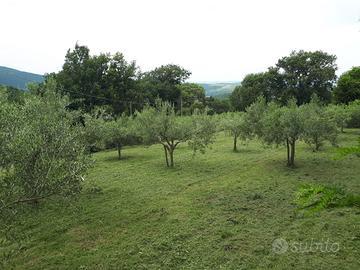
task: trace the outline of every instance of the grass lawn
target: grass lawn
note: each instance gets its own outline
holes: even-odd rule
[[[12,223],[0,225],[2,233],[7,232],[9,240],[0,239],[0,256],[4,269],[224,269],[360,269],[360,209],[356,207],[326,209],[312,216],[305,216],[298,212],[294,203],[294,194],[302,184],[337,184],[343,186],[345,191],[360,194],[360,159],[354,156],[335,161],[334,148],[326,145],[321,152],[314,153],[303,143],[298,144],[296,159],[297,168],[291,169],[286,167],[286,148],[265,148],[258,142],[252,141],[247,145],[241,145],[238,153],[232,152],[232,139],[219,134],[217,141],[205,155],[198,154],[194,157],[185,143],[175,151],[175,169],[169,169],[165,167],[163,150],[159,145],[149,147],[137,146],[123,150],[124,159],[119,161],[115,150],[94,154],[95,164],[90,171],[83,191],[76,200],[66,201],[52,199],[35,206],[26,206],[26,211],[19,212]],[[272,246],[273,241],[281,237],[291,243],[310,245],[311,241],[337,243],[339,252],[322,252],[318,250],[301,252],[289,249],[283,254],[274,253]],[[347,130],[339,139],[340,145],[355,145],[360,130]]]

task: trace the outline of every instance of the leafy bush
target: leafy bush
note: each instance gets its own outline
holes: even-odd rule
[[[349,104],[348,109],[350,114],[350,118],[347,124],[347,127],[352,128],[360,128],[360,100],[355,100]]]
[[[86,152],[82,129],[83,127],[76,122],[77,114],[66,110],[67,100],[61,98],[53,91],[47,91],[42,97],[30,95],[22,106],[1,104],[0,130],[1,146],[2,154],[0,160],[0,165],[3,171],[0,177],[0,199],[3,205],[24,202],[36,202],[41,199],[53,195],[61,195],[66,196],[74,194],[81,190],[81,183],[89,163]]]
[[[358,195],[348,194],[341,188],[333,186],[316,185],[312,185],[308,184],[301,187],[298,191],[295,196],[295,202],[300,210],[306,210],[306,214],[312,214],[321,210],[329,208],[340,207],[349,207],[356,206],[360,207],[360,196]]]
[[[314,151],[318,151],[325,141],[329,141],[333,145],[335,145],[338,133],[338,127],[335,119],[330,116],[326,111],[325,107],[321,106],[317,97],[313,95],[311,102],[307,104],[301,106],[301,113],[303,114],[304,128],[302,138],[307,144],[311,146]],[[337,112],[336,116],[340,115]]]

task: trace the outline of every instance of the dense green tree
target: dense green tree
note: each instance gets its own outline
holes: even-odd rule
[[[151,102],[155,102],[155,99],[159,98],[164,101],[168,101],[171,103],[176,104],[176,107],[179,111],[180,107],[180,103],[181,91],[178,86],[183,83],[188,79],[191,74],[191,72],[177,65],[169,64],[158,67],[149,72],[144,73],[141,77],[140,85],[141,85],[145,92],[150,92],[150,95],[152,98]]]
[[[334,99],[336,103],[343,103],[348,104],[348,103],[357,99],[360,99],[360,67],[353,67],[352,69],[344,73],[340,76],[338,80],[337,85],[334,90]]]
[[[20,104],[24,103],[25,95],[26,97],[26,92],[23,90],[21,90],[11,86],[1,86],[0,84],[0,92],[2,92],[6,96],[8,101],[11,102]]]
[[[266,97],[268,96],[267,92],[268,86],[268,78],[267,73],[258,73],[254,74],[249,74],[245,76],[240,85],[235,88],[230,97],[230,101],[233,108],[238,111],[245,111],[246,108],[256,101],[258,97],[262,96]]]
[[[116,54],[109,58],[108,69],[104,79],[106,84],[107,92],[106,97],[110,99],[114,114],[118,115],[123,112],[127,112],[131,114],[137,109],[141,109],[144,101],[144,95],[140,90],[137,84],[138,75],[138,69],[134,61],[129,63],[125,60],[124,56],[120,53],[116,53]]]
[[[313,94],[316,94],[323,102],[328,103],[331,101],[331,94],[336,78],[335,72],[337,68],[335,62],[337,57],[321,51],[309,52],[301,51],[294,51],[288,56],[281,58],[274,67],[270,67],[267,72],[247,75],[243,80],[240,86],[235,88],[230,98],[233,108],[237,110],[243,110],[252,103],[261,95],[269,102],[274,101],[282,105],[286,105],[288,101],[294,98],[297,100],[297,104],[300,105],[309,102]]]
[[[193,83],[182,83],[177,86],[180,91],[180,98],[181,114],[189,114],[193,113],[195,109],[204,109],[205,107],[205,89],[201,86],[197,84]]]
[[[282,86],[284,87],[280,93],[274,93],[281,102],[282,104],[286,104],[291,98],[295,98],[298,105],[306,103],[310,101],[312,95],[315,94],[320,98],[320,100],[327,103],[331,101],[331,94],[336,78],[336,73],[337,67],[335,63],[336,59],[336,55],[331,55],[321,51],[310,52],[301,50],[299,51],[294,51],[288,56],[281,58],[277,63],[275,69],[282,79]]]
[[[76,44],[74,49],[68,51],[65,57],[65,62],[61,71],[55,75],[56,80],[58,83],[60,91],[70,97],[71,103],[70,107],[74,109],[81,109],[87,112],[91,112],[96,106],[109,105],[113,108],[113,114],[119,114],[126,111],[130,112],[136,109],[139,104],[142,106],[144,101],[143,96],[137,84],[138,72],[135,62],[128,63],[120,52],[113,55],[108,54],[90,55],[90,51],[87,47]]]
[[[230,105],[230,101],[227,99],[222,99],[211,97],[206,97],[205,102],[206,105],[209,110],[209,114],[218,114],[226,112],[228,112],[231,110]]]

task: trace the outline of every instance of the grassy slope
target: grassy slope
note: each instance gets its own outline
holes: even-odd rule
[[[89,183],[77,201],[42,204],[21,217],[13,228],[21,238],[21,246],[11,246],[15,251],[8,256],[7,268],[25,269],[238,269],[359,269],[360,239],[360,210],[356,208],[342,208],[326,210],[313,217],[303,217],[296,212],[293,203],[294,193],[302,183],[343,184],[348,191],[360,193],[360,160],[353,156],[340,161],[333,160],[332,147],[327,147],[321,153],[313,153],[302,143],[298,148],[296,169],[285,168],[285,149],[265,149],[255,142],[242,146],[239,153],[232,153],[231,139],[220,135],[215,145],[204,155],[199,155],[194,158],[185,144],[175,152],[176,169],[164,168],[163,154],[160,146],[128,148],[124,152],[125,160],[117,161],[115,152],[103,152],[95,155],[96,163],[88,178],[102,188],[101,193],[91,193]],[[280,237],[288,240],[305,242],[329,240],[340,244],[340,251],[336,253],[309,253],[301,254],[288,252],[282,255],[274,254],[271,249],[272,241]],[[349,130],[341,139],[341,145],[354,143],[360,132],[356,130]]]

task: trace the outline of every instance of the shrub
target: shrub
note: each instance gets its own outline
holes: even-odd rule
[[[308,185],[301,186],[295,195],[295,202],[299,210],[305,210],[305,213],[312,214],[321,210],[329,208],[340,207],[350,207],[355,206],[360,207],[360,195],[347,194],[342,188],[333,186],[317,185]]]
[[[76,119],[77,115],[66,110],[67,101],[61,98],[52,91],[47,91],[42,97],[30,95],[22,106],[1,106],[2,110],[0,122],[1,127],[0,137],[6,139],[1,143],[2,156],[0,165],[2,166],[3,172],[0,182],[1,187],[0,198],[4,205],[23,202],[36,202],[41,199],[53,195],[61,195],[66,196],[78,193],[81,189],[81,183],[89,163],[86,153],[83,137],[82,126],[77,123]],[[4,114],[4,107],[7,113]]]

